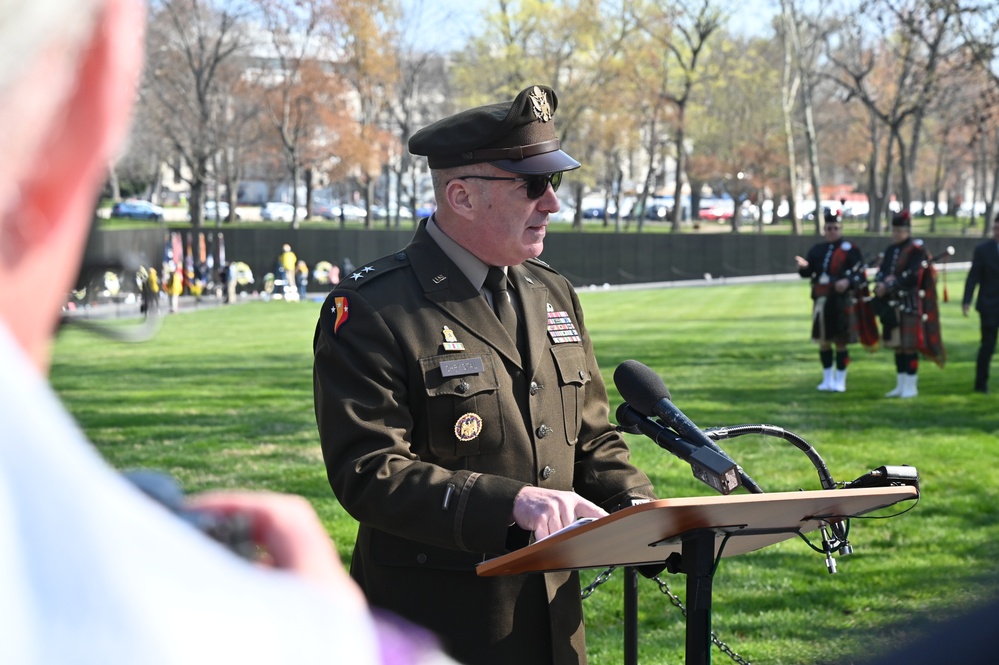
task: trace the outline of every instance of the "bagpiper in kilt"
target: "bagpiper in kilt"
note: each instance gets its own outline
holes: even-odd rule
[[[822,391],[844,392],[849,357],[848,344],[860,342],[871,351],[878,347],[877,323],[869,306],[869,292],[863,256],[859,248],[843,238],[838,214],[825,208],[825,241],[814,245],[804,258],[795,256],[800,276],[811,280],[812,314],[812,340],[819,345],[819,355],[823,370],[823,381],[816,387]],[[834,370],[833,345],[836,349]]]
[[[897,385],[885,396],[907,398],[918,396],[918,361],[920,352],[943,368],[946,356],[941,334],[935,280],[935,270],[932,265],[932,258],[921,241],[911,239],[910,217],[906,211],[895,214],[892,223],[892,244],[885,250],[875,281],[875,297],[872,304],[881,322],[885,347],[895,350]]]

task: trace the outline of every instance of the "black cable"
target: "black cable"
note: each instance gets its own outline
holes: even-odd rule
[[[806,441],[794,433],[777,426],[765,424],[745,424],[730,427],[712,428],[704,430],[704,434],[713,440],[719,440],[732,438],[749,434],[758,434],[780,438],[789,442],[804,452],[816,469],[823,489],[835,489],[836,485],[824,461],[814,448]]]

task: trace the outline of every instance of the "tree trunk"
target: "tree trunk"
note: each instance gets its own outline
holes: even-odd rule
[[[806,78],[803,82],[803,99],[807,145],[810,168],[811,181],[815,206],[814,210],[815,234],[821,234],[823,221],[822,217],[820,184],[821,180],[818,157],[817,137],[814,122],[811,95],[811,87]]]
[[[992,186],[990,195],[986,202],[985,215],[983,221],[983,237],[989,237],[991,226],[989,222],[994,219],[994,214],[996,207],[996,200],[999,193],[999,138],[993,140],[993,153]]]
[[[299,204],[297,187],[301,174],[301,167],[296,155],[289,154],[290,165],[291,185],[292,221],[291,228],[295,230],[299,229],[301,221],[298,215],[298,210]]]
[[[893,155],[894,149],[894,132],[890,132],[886,150],[885,169],[882,179],[882,196],[877,216],[878,222],[878,233],[884,228],[884,222],[888,219],[889,206],[892,190],[892,177],[894,161]]]
[[[910,178],[910,174],[907,165],[907,148],[901,135],[901,131],[896,128],[896,141],[899,152],[900,180],[900,199],[901,210],[910,210],[912,198]]]
[[[944,162],[946,150],[941,148],[938,153],[935,169],[933,187],[933,206],[929,229],[931,234],[936,233],[936,223],[939,212],[939,200],[942,186],[944,171]],[[946,146],[950,135],[949,126],[945,130],[941,142],[941,146]]]
[[[306,219],[312,216],[313,210],[314,175],[314,170],[310,167],[304,168],[304,182],[306,189],[305,199]]]
[[[881,222],[881,213],[883,202],[883,193],[879,191],[877,179],[880,149],[879,151],[879,142],[878,121],[874,111],[869,109],[871,155],[868,167],[868,176],[869,206],[867,231],[874,233],[881,233],[882,229]]]
[[[678,112],[678,121],[676,135],[676,167],[674,185],[674,200],[671,232],[680,232],[682,228],[681,222],[682,218],[682,197],[683,175],[686,168],[684,121],[684,107],[679,107]],[[694,218],[695,212],[692,208],[690,217]]]
[[[196,164],[192,165],[194,173],[190,183],[191,187],[191,194],[189,202],[189,209],[191,217],[191,225],[195,233],[200,232],[203,226],[203,211],[208,170],[208,155],[202,155],[197,158]]]
[[[796,22],[792,5],[785,0],[781,0],[781,8],[785,26],[784,43],[784,68],[782,78],[782,106],[788,163],[789,211],[792,228],[792,234],[797,236],[802,234],[802,224],[797,215],[796,196],[798,190],[793,115],[798,86],[802,77],[793,75],[794,67],[793,60],[796,52],[800,51]],[[775,201],[773,214],[776,222],[777,206]]]
[[[120,184],[115,165],[113,163],[109,165],[109,184],[111,191],[111,195],[112,201],[116,202],[121,201]]]

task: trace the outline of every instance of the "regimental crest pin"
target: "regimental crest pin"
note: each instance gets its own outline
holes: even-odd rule
[[[465,348],[463,343],[458,342],[453,331],[449,327],[445,325],[442,330],[444,341],[443,346],[446,351],[463,351]]]
[[[459,441],[466,442],[472,441],[481,433],[483,426],[482,418],[477,414],[469,412],[465,414],[458,419],[455,425],[455,434]]]

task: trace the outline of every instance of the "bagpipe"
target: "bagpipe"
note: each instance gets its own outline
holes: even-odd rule
[[[914,313],[918,311],[918,299],[926,297],[930,289],[935,294],[935,282],[933,278],[935,271],[930,268],[939,264],[945,268],[947,262],[955,253],[954,246],[947,245],[941,253],[935,255],[925,250],[926,257],[915,269],[919,271],[916,281],[917,287],[915,291],[911,290],[900,291],[889,297],[883,297],[872,294],[867,298],[872,308],[881,320],[883,314],[899,309],[908,313]],[[865,263],[864,269],[868,271],[874,269],[880,270],[884,257],[884,252],[880,252],[874,259]],[[944,302],[949,302],[949,296],[946,288],[945,269],[941,272],[944,276],[943,298]],[[897,277],[905,277],[911,271],[905,270]],[[931,284],[926,284],[927,280],[933,280]]]
[[[946,353],[941,334],[937,301],[935,265],[946,266],[947,261],[955,254],[954,246],[947,246],[937,255],[927,252],[920,241],[918,247],[923,248],[924,258],[912,267],[907,266],[897,275],[888,275],[896,280],[902,279],[907,281],[915,273],[914,288],[899,289],[879,297],[875,291],[869,302],[870,308],[880,320],[886,340],[892,330],[900,325],[899,312],[916,316],[916,334],[918,351],[941,367],[945,364]],[[943,288],[944,303],[949,300],[944,269]],[[879,265],[884,259],[883,253],[879,255]]]

